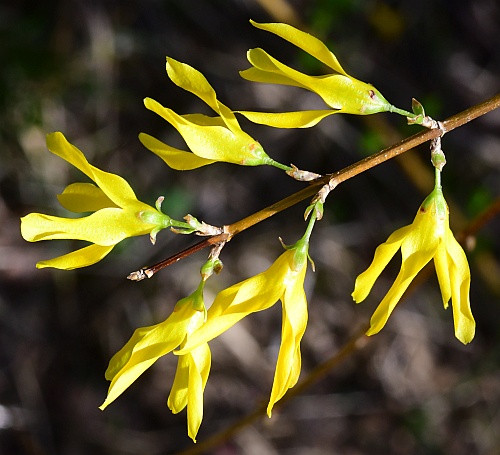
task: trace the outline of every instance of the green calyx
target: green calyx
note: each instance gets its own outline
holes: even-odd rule
[[[150,236],[151,242],[155,244],[157,233],[166,228],[180,228],[184,229],[183,233],[191,233],[195,231],[188,223],[175,220],[161,211],[161,207],[164,197],[160,196],[155,203],[156,211],[152,210],[143,210],[137,214],[138,218],[145,223],[156,226],[151,231]]]
[[[182,306],[186,305],[191,305],[195,311],[204,312],[206,313],[206,309],[204,304],[203,291],[205,283],[203,279],[198,286],[198,287],[193,293],[188,296],[183,298],[177,302],[174,308],[174,311],[179,311]]]
[[[427,197],[421,205],[420,210],[423,212],[427,212],[434,204],[436,213],[439,218],[444,219],[446,216],[448,210],[446,201],[443,194],[441,184],[441,172],[436,167],[435,172],[435,186],[433,190]]]

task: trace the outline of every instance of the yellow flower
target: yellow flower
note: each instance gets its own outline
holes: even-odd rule
[[[338,113],[347,113],[361,115],[390,111],[409,114],[392,106],[375,87],[352,77],[345,72],[335,56],[322,41],[289,25],[281,23],[261,24],[251,21],[255,27],[275,34],[300,48],[333,70],[333,74],[318,76],[307,75],[291,68],[272,57],[262,49],[258,48],[249,50],[247,56],[253,67],[239,73],[242,77],[251,81],[287,85],[306,89],[318,94],[331,109],[325,110],[314,110],[280,113],[266,113],[242,111],[237,111],[254,122],[281,128],[300,128],[311,127],[327,116]]]
[[[280,165],[270,158],[258,142],[242,130],[233,112],[226,106],[217,100],[216,93],[212,87],[201,73],[187,64],[181,63],[171,58],[167,58],[166,70],[171,80],[180,87],[196,95],[218,114],[217,118],[199,114],[179,115],[150,98],[144,100],[146,108],[158,114],[175,127],[182,136],[192,153],[177,149],[166,144],[145,133],[140,133],[139,138],[143,145],[161,158],[172,168],[178,170],[190,170],[219,161],[249,166],[254,166],[267,164],[290,170],[287,166]]]
[[[99,261],[109,253],[117,243],[128,237],[150,233],[153,238],[160,229],[170,226],[171,219],[154,208],[138,200],[129,184],[120,176],[103,171],[89,164],[82,152],[68,142],[62,133],[57,132],[47,135],[47,145],[50,151],[67,161],[92,179],[97,184],[85,183],[70,184],[57,198],[64,208],[77,213],[95,212],[87,217],[74,219],[64,218],[37,213],[31,213],[21,219],[21,233],[24,239],[31,242],[43,240],[66,239],[74,239],[87,241],[94,244],[53,259],[37,262],[37,268],[51,267],[68,270],[93,264]]]
[[[307,302],[303,286],[307,267],[307,259],[308,241],[303,238],[293,246],[288,248],[266,271],[234,285],[220,292],[207,312],[207,322],[187,338],[186,346],[173,353],[183,355],[218,336],[246,316],[252,313],[270,308],[280,299],[282,303],[282,337],[270,399],[267,411],[269,417],[275,403],[285,394],[287,390],[295,385],[300,373],[301,365],[300,342],[305,331],[308,317],[307,310]]]
[[[187,336],[203,324],[205,318],[203,301],[202,292],[203,284],[194,293],[178,302],[172,314],[163,322],[153,326],[136,329],[130,340],[126,343],[124,347],[111,358],[105,377],[111,382],[106,400],[100,407],[102,411],[119,396],[147,369],[159,358],[169,353],[174,349],[183,345]],[[188,427],[188,434],[196,443],[196,436],[203,418],[203,394],[207,382],[211,364],[211,354],[207,343],[204,343],[179,358],[177,368],[171,391],[167,403],[173,413],[177,413],[187,407]]]
[[[462,343],[467,344],[473,339],[475,331],[475,322],[471,312],[469,299],[470,281],[470,272],[466,256],[449,227],[449,211],[440,186],[437,186],[422,204],[412,224],[399,229],[390,236],[387,241],[376,249],[373,261],[369,268],[356,279],[353,299],[358,303],[366,298],[378,277],[400,247],[403,259],[401,269],[395,281],[371,318],[371,326],[366,335],[377,334],[384,326],[401,297],[419,271],[433,258],[445,309],[451,297],[453,311],[455,335]]]

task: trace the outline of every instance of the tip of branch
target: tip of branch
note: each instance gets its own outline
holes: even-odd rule
[[[146,278],[150,278],[153,276],[154,272],[148,268],[144,268],[137,271],[135,271],[131,273],[126,278],[132,281],[141,281],[145,279]]]

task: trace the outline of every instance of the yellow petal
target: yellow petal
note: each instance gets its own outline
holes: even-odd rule
[[[113,207],[117,208],[118,206],[99,188],[93,184],[89,183],[75,183],[69,185],[64,189],[63,193],[57,196],[59,203],[66,209],[77,213],[98,211],[103,208]]]
[[[373,335],[379,332],[385,325],[392,312],[411,282],[420,270],[432,259],[433,251],[429,250],[425,251],[418,251],[411,255],[403,262],[402,267],[395,281],[384,298],[379,305],[372,316],[369,330],[365,333],[368,335]]]
[[[100,261],[113,249],[114,245],[109,246],[91,245],[75,251],[49,260],[40,261],[36,265],[37,268],[53,268],[65,270],[71,270],[92,265]]]
[[[200,98],[213,109],[217,111],[218,108],[216,94],[214,90],[203,75],[203,74],[187,64],[174,60],[173,58],[167,57],[167,65],[166,63],[167,74],[174,83],[185,90],[194,94]]]
[[[326,117],[341,111],[329,110],[311,110],[309,111],[303,111],[280,113],[266,113],[260,112],[238,111],[237,112],[243,115],[252,122],[278,128],[307,128],[313,126]]]
[[[152,326],[137,328],[134,332],[132,336],[122,348],[118,352],[114,354],[110,361],[107,369],[105,375],[106,380],[111,381],[129,360],[135,347],[139,341],[143,339],[145,335],[155,329],[157,325]]]
[[[151,151],[157,155],[170,167],[176,170],[191,170],[216,162],[215,160],[206,159],[198,156],[193,153],[183,151],[167,145],[151,136],[144,133],[140,133],[139,138],[142,144]]]
[[[442,296],[443,305],[445,309],[448,307],[448,303],[452,295],[451,289],[450,276],[450,268],[452,264],[449,263],[449,256],[446,250],[446,245],[443,240],[439,245],[435,254],[434,259],[435,267]]]
[[[190,122],[200,126],[226,126],[226,124],[221,117],[215,117],[197,113],[192,114],[183,114],[181,117]]]
[[[400,247],[406,235],[411,231],[412,227],[411,225],[399,229],[390,235],[387,241],[377,247],[371,264],[366,271],[361,274],[356,278],[354,292],[353,290],[352,296],[355,302],[358,303],[362,302],[368,295],[377,279]]]
[[[188,65],[177,61],[171,58],[167,57],[167,72],[172,81],[183,89],[191,92],[200,98],[222,117],[227,127],[236,134],[241,129],[232,111],[226,106],[218,101],[214,90],[203,75],[199,71]]]
[[[188,394],[188,434],[196,443],[196,438],[203,416],[203,394],[207,381],[210,368],[210,351],[207,344],[200,346],[190,354],[191,359]]]
[[[347,75],[341,66],[334,54],[325,46],[323,42],[309,34],[299,30],[287,24],[279,23],[273,23],[263,24],[250,21],[257,28],[268,31],[277,35],[305,51],[335,71],[342,74]]]
[[[110,361],[106,375],[106,379],[112,378],[106,399],[100,407],[102,410],[118,397],[147,369],[160,357],[170,352],[182,343],[186,335],[187,327],[195,311],[188,305],[184,305],[178,311],[174,311],[168,319],[159,324],[135,331],[131,339]]]
[[[293,86],[302,88],[306,89],[308,88],[291,79],[287,76],[278,72],[265,71],[259,68],[252,67],[245,70],[239,72],[240,76],[246,80],[254,82],[285,85]],[[246,55],[250,55],[250,52]]]
[[[250,69],[240,72],[240,74],[243,78],[257,82],[280,84],[294,86],[306,89],[310,89],[310,85],[311,77],[297,71],[275,59],[262,49],[256,48],[248,51],[247,55],[248,61],[254,66],[254,70]]]
[[[67,141],[63,134],[59,132],[55,132],[47,135],[47,146],[52,153],[59,156],[77,168],[91,178],[117,206],[124,208],[133,205],[138,207],[137,211],[141,210],[140,206],[149,207],[138,201],[132,189],[125,179],[117,175],[103,171],[89,164],[82,152]]]
[[[105,208],[83,218],[71,219],[36,213],[31,213],[21,219],[21,233],[24,239],[31,242],[43,240],[68,239],[83,240],[103,246],[115,245],[125,238],[138,235],[143,235],[151,231],[154,225],[142,222],[136,215],[117,208]]]
[[[301,360],[300,353],[300,344],[307,325],[308,314],[307,313],[307,302],[303,286],[305,276],[306,266],[296,275],[293,281],[286,287],[283,299],[283,307],[282,338],[276,366],[275,374],[269,403],[267,409],[267,413],[270,417],[274,404],[283,397],[287,390],[295,385],[299,377]]]
[[[452,294],[452,303],[455,332],[456,337],[464,344],[471,342],[475,334],[475,321],[472,314],[470,306],[470,271],[465,253],[460,245],[453,236],[450,230],[447,239],[447,250],[449,257],[451,290]]]
[[[412,228],[404,240],[401,249],[403,260],[407,257],[411,255],[416,251],[431,250],[435,253],[437,250],[439,245],[444,239],[442,235],[441,222],[435,215],[435,210],[429,210],[429,212],[418,212],[411,226]]]
[[[167,405],[174,414],[178,413],[186,407],[188,403],[188,394],[190,358],[190,354],[189,353],[185,355],[179,356],[175,375],[171,391],[167,400]]]

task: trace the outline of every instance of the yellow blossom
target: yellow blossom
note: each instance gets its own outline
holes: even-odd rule
[[[475,331],[475,322],[471,312],[469,296],[470,284],[470,272],[466,256],[449,227],[449,211],[440,186],[437,185],[421,206],[412,224],[399,229],[390,236],[387,241],[376,249],[373,261],[367,270],[356,278],[353,299],[358,303],[366,298],[378,277],[400,247],[403,259],[401,269],[395,281],[381,302],[371,318],[371,326],[366,335],[376,334],[383,328],[399,300],[418,272],[433,258],[444,305],[447,309],[450,297],[452,301],[455,335],[462,343],[467,344],[473,339]]]
[[[242,130],[233,112],[217,99],[215,91],[205,78],[200,72],[188,65],[177,61],[171,58],[167,58],[166,70],[171,80],[180,87],[196,95],[219,115],[215,117],[199,114],[180,115],[148,97],[144,101],[146,108],[158,114],[175,127],[182,136],[192,153],[172,147],[145,133],[140,133],[139,138],[144,146],[159,156],[172,168],[178,170],[190,170],[216,162],[226,162],[248,166],[253,166],[269,164],[289,171],[289,167],[281,165],[270,158],[258,142]]]
[[[391,105],[374,86],[358,80],[347,74],[342,67],[335,56],[326,46],[323,42],[309,34],[283,23],[273,23],[261,24],[251,21],[255,27],[275,34],[288,41],[308,53],[333,70],[333,74],[314,76],[304,74],[278,61],[263,50],[259,48],[249,50],[247,56],[253,67],[239,73],[244,78],[251,81],[293,86],[306,89],[318,94],[331,109],[321,110],[314,110],[280,113],[269,113],[242,111],[237,111],[254,122],[280,128],[300,128],[311,127],[327,116],[338,113],[345,113],[363,115],[387,111],[395,112],[412,115]]]
[[[117,243],[128,237],[150,234],[153,240],[159,230],[170,225],[171,219],[154,208],[138,200],[129,184],[120,176],[103,171],[89,164],[82,152],[67,141],[62,132],[47,134],[47,145],[50,151],[73,165],[93,180],[96,185],[89,183],[77,183],[69,185],[58,197],[59,202],[65,208],[76,213],[95,212],[90,215],[82,218],[71,219],[36,213],[29,214],[21,219],[21,233],[24,239],[31,242],[43,240],[68,239],[83,240],[94,244],[53,259],[37,262],[37,268],[51,267],[68,270],[93,264],[99,261],[109,253]]]
[[[269,404],[267,410],[269,417],[275,403],[285,394],[287,390],[295,385],[300,373],[301,365],[300,342],[305,331],[308,317],[307,310],[307,302],[303,286],[307,267],[307,260],[308,240],[303,238],[293,246],[288,248],[267,270],[259,274],[234,285],[220,292],[207,312],[207,322],[189,336],[184,347],[173,353],[183,355],[218,336],[246,316],[252,313],[268,309],[280,299],[282,303],[282,337]]]
[[[153,326],[136,329],[131,338],[111,359],[105,374],[106,379],[111,381],[107,397],[99,409],[103,410],[119,396],[147,369],[158,359],[178,347],[183,347],[187,336],[203,324],[205,317],[201,283],[199,288],[191,295],[179,301],[171,315],[163,322]],[[203,394],[208,379],[211,363],[211,354],[207,343],[204,343],[179,358],[175,376],[167,404],[173,413],[177,413],[187,407],[188,434],[196,443],[196,436],[203,418]]]

